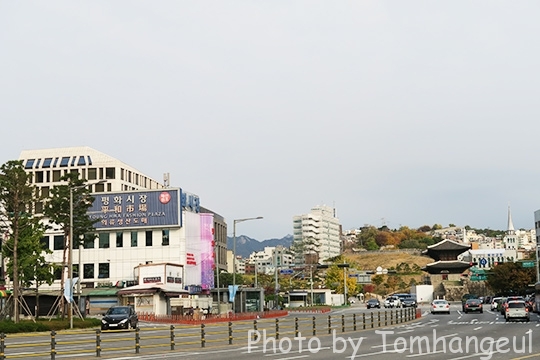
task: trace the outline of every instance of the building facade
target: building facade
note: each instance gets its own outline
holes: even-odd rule
[[[266,274],[274,274],[277,268],[282,269],[290,268],[294,263],[294,258],[288,251],[288,249],[280,245],[276,247],[266,247],[261,251],[251,253],[248,262],[254,268],[248,270],[246,266],[245,273],[250,274],[252,270],[254,272]]]
[[[138,270],[148,264],[173,264],[183,274],[163,278],[156,282],[166,294],[177,294],[179,286],[191,292],[206,291],[214,287],[214,275],[217,268],[226,269],[226,224],[224,218],[215,212],[201,207],[199,197],[178,188],[168,187],[168,179],[162,184],[120,161],[88,147],[68,148],[22,151],[20,157],[27,172],[31,174],[39,196],[47,196],[52,187],[63,184],[59,178],[70,172],[77,172],[80,178],[87,180],[95,200],[89,211],[89,216],[95,220],[95,238],[70,251],[74,280],[80,279],[74,291],[78,295],[91,293],[91,289],[108,288],[112,287],[120,289],[144,285]],[[52,250],[52,254],[47,255],[47,261],[58,265],[65,264],[66,258],[64,235],[59,226],[52,226],[42,239],[42,244]],[[52,286],[45,285],[41,287],[53,291],[61,290],[61,269]],[[42,205],[38,203],[33,210],[37,214],[42,213]],[[156,311],[163,312],[164,305],[156,303]]]
[[[330,258],[340,255],[342,250],[342,246],[340,234],[341,230],[341,226],[338,219],[335,215],[335,209],[324,205],[313,207],[309,213],[302,215],[293,216],[293,246],[303,249],[304,256],[302,260],[297,258],[295,261],[305,263],[306,256],[317,255],[317,262],[322,262]]]

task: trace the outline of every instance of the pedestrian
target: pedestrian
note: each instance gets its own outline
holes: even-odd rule
[[[86,315],[90,315],[90,302],[89,298],[86,298],[85,307],[85,309]]]

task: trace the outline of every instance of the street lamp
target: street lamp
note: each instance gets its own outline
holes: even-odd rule
[[[246,218],[233,220],[233,290],[231,291],[236,291],[236,224],[242,222],[246,221],[264,219],[262,218],[264,217],[260,216],[258,217]],[[233,299],[233,311],[236,312],[235,301],[236,297],[236,293]]]
[[[73,329],[73,301],[72,297],[73,281],[73,216],[73,190],[81,189],[91,185],[93,185],[107,182],[104,180],[100,180],[100,181],[93,183],[76,186],[72,186],[69,188],[70,192],[70,201],[69,205],[70,209],[70,214],[69,218],[70,222],[69,227],[69,243],[68,262],[69,284],[70,288],[69,289],[68,294],[70,294],[69,305],[70,329]],[[80,291],[81,265],[81,247],[79,244],[79,270],[78,268],[79,276],[78,286],[77,288],[79,293]]]

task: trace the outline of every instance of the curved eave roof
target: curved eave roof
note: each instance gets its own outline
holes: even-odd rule
[[[451,240],[447,239],[446,239],[434,244],[427,247],[427,250],[460,250],[465,251],[471,248],[470,244],[468,245]]]
[[[456,260],[454,261],[438,261],[431,263],[427,264],[422,270],[426,271],[432,274],[439,274],[443,271],[448,271],[448,273],[460,273],[471,267],[471,263],[463,261]]]

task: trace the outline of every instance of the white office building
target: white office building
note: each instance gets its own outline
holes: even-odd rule
[[[261,251],[251,253],[249,257],[249,263],[254,265],[255,267],[254,271],[257,271],[257,273],[270,274],[274,274],[277,266],[278,269],[286,269],[291,267],[294,263],[294,259],[292,255],[286,251],[289,249],[280,245],[276,247],[266,247]]]
[[[141,292],[131,291],[126,299],[136,306],[145,304],[144,311],[152,311],[144,297],[150,292],[159,293],[162,298],[177,296],[186,291],[178,291],[179,287],[191,293],[202,293],[214,287],[215,236],[215,218],[224,223],[223,218],[207,210],[201,211],[199,196],[168,186],[167,180],[162,184],[118,160],[88,147],[66,148],[22,151],[20,157],[27,172],[31,173],[40,196],[47,196],[51,188],[62,183],[59,178],[69,172],[76,172],[91,184],[104,179],[104,183],[90,185],[95,200],[89,213],[96,221],[96,238],[72,249],[73,276],[82,275],[78,287],[84,297],[94,288],[116,288],[121,289],[132,286]],[[47,261],[61,265],[65,258],[63,232],[57,227],[48,231],[42,242],[54,252],[47,256]],[[138,269],[147,264],[164,264],[164,268],[175,268],[175,274],[140,277]],[[61,290],[60,271],[53,285],[41,287],[50,290]],[[154,312],[163,312],[163,304],[155,303]],[[217,229],[224,235],[220,242],[226,243],[226,229]],[[37,214],[42,211],[42,204],[37,203],[34,210]],[[225,252],[217,257],[225,259]],[[177,269],[182,269],[181,275]]]
[[[304,255],[316,253],[318,256],[318,261],[322,262],[327,259],[337,256],[341,254],[341,241],[340,237],[341,227],[339,220],[335,215],[335,209],[324,205],[313,207],[309,213],[302,215],[293,216],[293,244],[306,244],[304,250]]]

